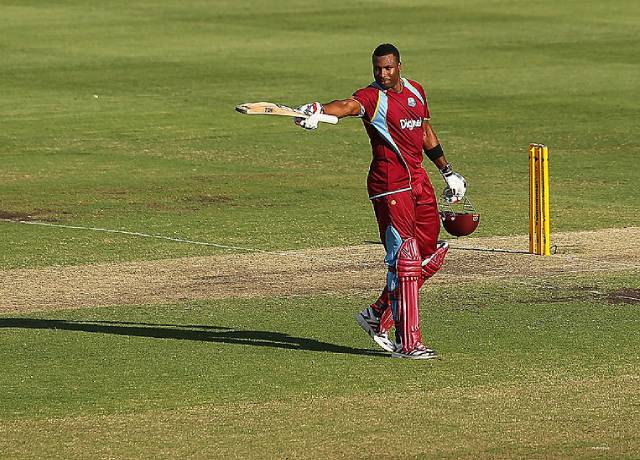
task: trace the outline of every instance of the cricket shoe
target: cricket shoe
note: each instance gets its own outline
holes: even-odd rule
[[[391,352],[395,352],[396,348],[396,344],[391,340],[389,338],[387,331],[380,331],[380,318],[376,316],[372,308],[369,306],[362,311],[356,314],[356,320],[363,330],[370,335],[376,344],[386,351]]]
[[[405,352],[401,351],[402,349],[401,344],[396,344],[399,351],[392,352],[391,357],[395,358],[414,359],[418,359],[422,360],[427,359],[432,359],[437,357],[437,353],[435,350],[428,348],[421,344],[419,344],[410,352]]]

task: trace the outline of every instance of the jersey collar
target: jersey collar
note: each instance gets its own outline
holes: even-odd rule
[[[372,86],[380,91],[387,93],[388,91],[389,90],[385,89],[374,80],[371,84],[370,86]],[[402,76],[400,80],[402,86],[401,91],[397,93],[393,90],[392,93],[399,94],[404,90],[405,86],[405,80]]]

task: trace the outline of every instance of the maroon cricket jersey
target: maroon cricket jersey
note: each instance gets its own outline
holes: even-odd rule
[[[424,90],[420,84],[414,81],[402,78],[403,87],[400,93],[384,89],[375,82],[364,88],[357,90],[352,97],[360,103],[364,111],[362,115],[363,122],[371,143],[373,156],[367,180],[369,198],[373,199],[398,192],[411,190],[412,185],[428,179],[426,172],[422,166],[423,154],[423,121],[430,118],[427,100]]]

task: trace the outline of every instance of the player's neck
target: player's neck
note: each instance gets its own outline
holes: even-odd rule
[[[401,79],[399,79],[396,85],[395,85],[387,90],[387,91],[391,91],[397,93],[401,93],[403,90],[403,84]]]

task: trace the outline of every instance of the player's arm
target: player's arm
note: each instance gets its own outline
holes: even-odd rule
[[[309,103],[302,106],[296,109],[307,115],[307,118],[295,118],[294,122],[299,126],[306,129],[316,129],[318,125],[318,115],[323,114],[333,115],[339,118],[343,118],[349,116],[360,116],[362,112],[361,104],[354,99],[344,99],[342,100],[335,100],[325,104],[317,102]]]
[[[440,171],[445,168],[448,163],[444,154],[444,152],[441,146],[438,137],[427,119],[423,121],[423,150],[427,156]]]
[[[349,99],[335,100],[325,104],[323,104],[324,112],[326,114],[337,116],[339,118],[343,118],[349,116],[360,116],[362,113],[362,109],[361,104],[354,99],[350,98]]]
[[[456,202],[462,200],[466,191],[466,180],[459,174],[453,171],[451,164],[447,160],[436,134],[428,120],[425,119],[423,123],[423,150],[425,154],[434,164],[439,170],[447,185],[445,192],[445,198],[450,202]]]

